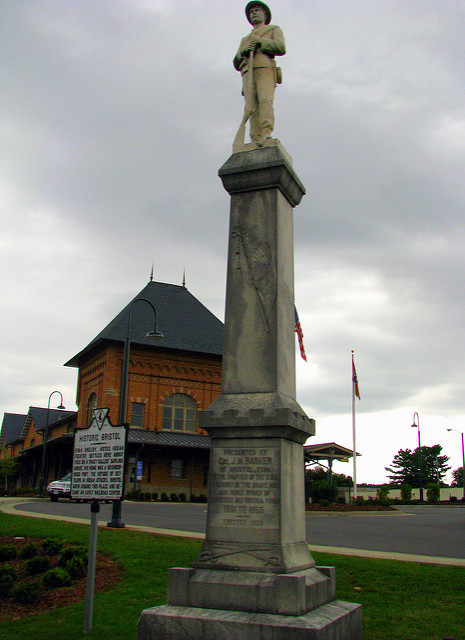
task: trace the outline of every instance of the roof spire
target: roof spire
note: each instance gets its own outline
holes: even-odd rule
[[[152,265],[150,277],[150,282],[154,281],[153,280],[154,268],[154,264],[152,261]]]
[[[182,285],[185,289],[186,285],[186,276],[185,269],[184,267],[183,274],[183,278]]]

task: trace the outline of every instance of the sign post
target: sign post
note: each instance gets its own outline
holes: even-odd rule
[[[75,429],[71,493],[72,499],[91,500],[91,523],[85,609],[84,633],[89,633],[92,629],[92,619],[95,578],[98,520],[98,514],[100,510],[100,501],[112,501],[124,499],[124,479],[125,459],[128,424],[112,425],[108,417],[109,409],[105,408],[93,409],[93,417],[87,429]]]

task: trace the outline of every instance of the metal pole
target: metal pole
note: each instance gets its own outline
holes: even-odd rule
[[[356,450],[356,430],[355,407],[355,388],[354,369],[354,365],[353,350],[352,352],[352,425],[353,447],[353,495],[354,501],[357,497],[357,485],[356,462],[357,453]]]
[[[40,477],[39,484],[39,492],[37,497],[42,498],[44,497],[43,492],[45,477],[46,453],[47,441],[48,437],[49,421],[49,416],[51,397],[56,393],[60,394],[61,399],[60,404],[58,408],[64,409],[63,402],[63,397],[60,391],[54,391],[49,395],[48,402],[46,418],[46,423],[44,433],[42,456]]]
[[[420,423],[419,416],[418,412],[414,412],[413,417],[413,423],[411,427],[418,427],[418,453],[419,467],[420,501],[422,504],[423,500],[423,492],[422,469],[422,457],[421,450],[420,427]],[[416,416],[418,423],[417,425],[415,421]]]
[[[422,467],[422,458],[421,447],[420,430],[419,423],[418,426],[418,436],[419,458],[419,463],[420,485],[420,502],[423,502],[423,488]]]
[[[461,432],[462,452],[462,478],[463,492],[463,496],[462,498],[465,503],[465,459],[464,438],[464,434],[465,433]]]
[[[147,337],[162,338],[165,336],[158,330],[157,323],[157,313],[155,308],[151,302],[144,298],[138,298],[133,300],[129,307],[128,313],[127,330],[124,346],[122,372],[120,389],[119,416],[118,422],[120,425],[125,422],[129,368],[130,342],[130,331],[132,308],[136,302],[144,302],[149,305],[153,312],[154,318],[154,328],[152,332],[147,333]],[[112,515],[111,520],[107,523],[107,527],[112,528],[125,528],[125,523],[121,520],[122,506],[122,499],[113,501],[112,506]],[[122,472],[126,474],[126,469]]]
[[[447,431],[455,431],[455,432],[460,434],[461,436],[462,452],[462,480],[463,494],[462,499],[465,503],[465,459],[464,438],[464,433],[451,428],[448,428]]]
[[[92,629],[92,623],[93,605],[95,581],[96,563],[97,536],[98,530],[98,516],[100,509],[99,501],[94,498],[91,504],[91,520],[88,557],[88,568],[86,590],[85,612],[84,623],[84,633],[89,633]]]
[[[120,391],[119,411],[118,418],[118,424],[122,424],[125,422],[127,389],[129,364],[130,344],[130,339],[129,335],[131,312],[131,307],[129,310],[127,333],[124,345],[122,372]],[[121,517],[122,509],[122,501],[119,499],[112,502],[112,515],[111,520],[107,523],[107,527],[112,528],[124,528],[125,524]],[[125,468],[122,472],[125,473]]]

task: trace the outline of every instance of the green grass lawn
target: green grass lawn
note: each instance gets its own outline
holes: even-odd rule
[[[363,640],[441,640],[447,636],[460,640],[465,638],[464,594],[465,590],[465,569],[461,568],[349,557],[331,554],[313,553],[317,564],[336,566],[337,598],[363,604]],[[167,572],[171,566],[190,566],[200,547],[199,541],[164,537],[126,530],[98,529],[98,549],[115,557],[126,568],[123,580],[112,590],[96,596],[94,604],[93,631],[85,637],[95,640],[135,640],[137,622],[142,609],[165,603]],[[84,606],[84,602],[17,621],[0,624],[0,640],[73,640],[83,637]],[[88,544],[89,526],[31,518],[0,513],[0,535],[54,537]]]

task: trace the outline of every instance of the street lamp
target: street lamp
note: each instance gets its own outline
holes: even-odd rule
[[[63,397],[60,391],[53,391],[49,396],[47,409],[45,431],[44,430],[43,448],[42,453],[41,470],[39,484],[39,491],[38,498],[44,498],[43,492],[45,472],[46,456],[46,450],[48,434],[49,422],[49,415],[51,398],[53,394],[58,393],[61,399],[60,404],[56,409],[66,409],[63,405]]]
[[[418,451],[419,465],[420,495],[420,502],[423,503],[423,493],[422,470],[422,463],[421,448],[420,431],[420,427],[419,414],[416,412],[414,412],[413,417],[413,424],[410,426],[413,428],[418,428]],[[417,419],[418,424],[415,423]]]
[[[132,307],[139,302],[143,302],[149,305],[153,312],[154,320],[154,326],[153,330],[146,333],[146,337],[157,339],[164,338],[164,334],[158,330],[157,321],[157,313],[153,304],[148,300],[144,298],[137,298],[131,302],[128,313],[127,330],[124,346],[122,372],[120,390],[119,412],[118,421],[120,425],[125,423],[129,366],[130,344],[130,329],[132,313]],[[122,500],[114,500],[112,508],[112,515],[111,520],[107,523],[107,527],[114,528],[124,528],[125,524],[121,518],[122,504]]]
[[[464,433],[451,428],[447,428],[447,432],[453,431],[460,434],[461,435],[462,449],[462,477],[463,495],[463,499],[465,502],[465,460],[464,439]]]

